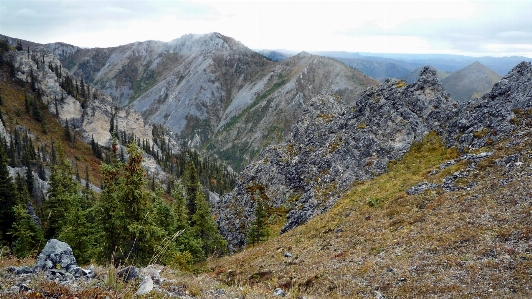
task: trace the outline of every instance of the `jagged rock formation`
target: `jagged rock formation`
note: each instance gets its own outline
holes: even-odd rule
[[[442,84],[446,90],[451,94],[452,98],[458,101],[467,101],[481,96],[490,91],[494,84],[498,82],[502,77],[492,70],[477,61],[469,65],[464,68],[450,74],[442,80]]]
[[[59,53],[62,62],[72,73],[111,95],[120,106],[129,105],[141,113],[148,122],[167,125],[181,139],[196,148],[205,148],[209,154],[213,154],[226,161],[239,170],[267,145],[282,141],[289,133],[294,122],[301,114],[302,109],[311,98],[323,93],[333,93],[341,95],[348,102],[353,102],[365,88],[377,83],[361,73],[331,59],[303,53],[276,63],[249,49],[236,40],[217,33],[204,35],[186,35],[168,43],[150,41],[103,49],[75,49],[71,46],[58,44],[48,45],[49,49]]]
[[[439,129],[453,110],[456,104],[443,89],[433,70],[425,67],[416,83],[409,85],[404,81],[392,79],[386,81],[380,86],[369,88],[353,106],[347,106],[334,96],[320,96],[312,100],[293,130],[291,136],[285,144],[269,147],[261,153],[258,160],[251,164],[243,171],[235,189],[220,199],[215,210],[221,232],[229,241],[232,250],[245,246],[245,233],[249,226],[258,192],[271,208],[288,210],[286,223],[282,231],[286,231],[299,225],[330,208],[337,200],[341,194],[357,180],[366,180],[386,171],[388,162],[399,158],[409,149],[413,142],[419,141],[430,131]]]
[[[414,83],[417,79],[418,78],[420,73],[423,69],[425,67],[420,67],[413,70],[406,75],[405,75],[399,78],[404,79],[408,82],[410,83]],[[428,66],[435,71],[439,80],[445,88],[445,86],[442,81],[449,75],[448,73],[431,66]]]

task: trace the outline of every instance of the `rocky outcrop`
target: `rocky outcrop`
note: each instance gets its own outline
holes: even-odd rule
[[[27,266],[19,267],[10,267],[6,270],[16,276],[25,275],[32,275],[42,273],[44,273],[44,276],[51,280],[65,282],[84,277],[89,279],[95,277],[94,268],[92,265],[89,269],[84,269],[78,266],[72,250],[68,244],[55,239],[50,239],[37,258],[35,265],[33,268]]]
[[[421,73],[418,80],[412,86],[401,80],[387,80],[380,86],[368,88],[354,106],[345,105],[338,97],[322,95],[312,99],[292,131],[291,136],[286,143],[269,147],[261,153],[257,160],[245,168],[234,190],[220,199],[215,210],[221,232],[229,241],[231,249],[235,250],[245,245],[246,232],[254,215],[253,212],[256,199],[266,200],[269,207],[273,209],[283,209],[288,212],[283,232],[296,227],[330,208],[338,199],[340,195],[356,181],[369,179],[386,171],[388,162],[399,158],[409,149],[413,142],[419,141],[432,130],[438,130],[455,112],[455,103],[443,89],[433,70],[426,68]]]
[[[40,91],[43,103],[47,104],[49,112],[57,117],[63,124],[68,119],[69,124],[83,135],[85,142],[90,142],[92,138],[101,145],[108,145],[111,139],[110,128],[111,119],[113,115],[118,130],[124,131],[128,134],[134,134],[137,138],[152,141],[151,127],[145,123],[141,115],[133,109],[117,109],[109,96],[99,92],[97,99],[87,101],[86,107],[82,107],[81,102],[67,94],[61,87],[56,74],[48,68],[48,64],[61,65],[59,59],[43,47],[36,47],[30,52],[38,58],[36,62],[24,51],[14,52],[14,64],[17,70],[16,77],[26,82],[34,82],[35,89]],[[68,71],[63,68],[62,73],[63,77],[69,75]]]

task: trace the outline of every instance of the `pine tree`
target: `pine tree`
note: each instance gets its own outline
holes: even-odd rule
[[[8,244],[12,244],[13,239],[13,235],[8,235],[9,230],[10,231],[15,220],[14,208],[16,204],[14,197],[15,193],[13,183],[8,171],[7,164],[7,159],[4,151],[4,147],[0,145],[0,215],[0,238],[7,242]]]
[[[192,227],[195,237],[202,241],[202,248],[206,255],[221,255],[227,251],[227,242],[220,234],[212,216],[208,202],[205,198],[204,192],[200,189],[196,195],[196,213],[193,215],[192,220],[193,225]]]
[[[57,157],[57,163],[53,165],[49,182],[50,186],[48,190],[48,200],[45,201],[44,206],[45,211],[48,216],[45,227],[44,235],[46,239],[57,238],[68,213],[68,208],[72,206],[77,199],[76,196],[79,196],[79,192],[77,183],[73,178],[70,163],[66,160],[63,148],[61,142],[58,142],[56,147]]]
[[[28,166],[26,168],[26,173],[25,180],[29,194],[31,195],[29,196],[34,196],[35,192],[35,188],[34,177],[32,169]]]
[[[247,243],[253,245],[264,241],[268,239],[269,233],[266,224],[268,218],[268,214],[265,209],[263,201],[259,199],[256,203],[255,208],[255,218],[251,225],[250,229],[247,236]]]
[[[192,217],[196,212],[197,206],[197,202],[196,198],[201,190],[201,186],[198,178],[196,168],[194,163],[191,158],[189,162],[188,166],[185,170],[185,182],[186,200],[186,204],[188,211],[189,221],[192,221]]]
[[[25,205],[21,203],[15,206],[13,210],[15,216],[15,220],[11,234],[12,238],[14,239],[13,246],[13,252],[17,258],[21,259],[34,254],[39,251],[44,243],[44,239],[43,234],[39,226],[34,221],[32,217],[28,213]]]
[[[68,124],[68,119],[69,118],[65,119],[64,134],[64,136],[67,141],[72,142],[72,135],[70,129],[69,122]]]

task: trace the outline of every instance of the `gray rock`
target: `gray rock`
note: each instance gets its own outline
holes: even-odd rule
[[[122,269],[117,272],[117,277],[121,278],[122,279],[126,282],[137,279],[140,277],[140,273],[139,269],[133,266],[128,266]]]
[[[154,284],[152,279],[150,275],[146,275],[143,279],[136,293],[138,295],[145,295],[149,293],[153,290]]]
[[[422,182],[415,186],[409,188],[406,192],[409,195],[413,195],[422,193],[428,190],[435,189],[439,187],[439,185],[426,182]]]
[[[13,274],[18,275],[30,274],[33,273],[33,269],[27,266],[21,266],[23,267],[16,268],[14,269]]]
[[[47,243],[45,247],[39,255],[37,259],[36,263],[34,267],[34,271],[45,271],[53,269],[56,270],[63,270],[68,271],[73,268],[77,267],[77,264],[71,248],[67,243],[54,239],[50,239]]]
[[[282,289],[278,288],[276,288],[273,293],[274,297],[275,296],[285,297],[286,295],[286,294]]]

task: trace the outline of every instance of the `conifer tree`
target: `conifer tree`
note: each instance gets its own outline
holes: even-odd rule
[[[206,258],[205,253],[202,248],[203,244],[201,240],[196,237],[189,224],[188,210],[186,204],[185,190],[181,183],[177,182],[171,191],[171,195],[173,199],[172,207],[175,218],[175,231],[183,232],[175,239],[176,251],[173,256],[177,258],[179,266],[186,269],[191,263],[203,260]],[[190,259],[185,258],[190,256]]]
[[[11,232],[9,233],[13,238],[13,253],[19,258],[23,258],[36,253],[44,242],[43,233],[37,222],[28,214],[28,206],[31,206],[30,202],[31,198],[25,181],[18,172],[15,181],[15,200],[16,204],[13,209],[14,217],[15,217]]]
[[[25,204],[19,203],[13,208],[15,219],[11,235],[14,240],[13,247],[13,252],[17,258],[21,259],[31,255],[35,255],[41,248],[44,243],[44,239],[42,231],[38,225],[34,221],[32,217],[28,214]]]
[[[7,158],[4,151],[4,147],[0,145],[0,215],[0,238],[7,242],[10,246],[13,240],[13,236],[8,234],[12,227],[13,223],[15,220],[14,208],[16,204],[14,197],[15,197],[14,186],[7,167]]]
[[[72,142],[72,135],[70,129],[69,122],[68,124],[68,119],[69,118],[65,119],[64,136],[67,141]]]
[[[53,165],[49,182],[50,186],[48,190],[48,200],[45,201],[44,206],[45,212],[48,216],[46,220],[44,235],[46,239],[57,238],[62,227],[62,222],[64,222],[68,212],[68,208],[75,204],[79,195],[77,182],[73,178],[70,163],[66,160],[63,148],[61,142],[58,142],[56,147],[57,157],[56,164]]]
[[[211,214],[209,203],[206,199],[203,191],[199,190],[196,195],[196,212],[191,219],[193,224],[192,229],[196,238],[201,239],[203,252],[208,255],[219,255],[225,253],[227,249],[227,242],[220,234]]]
[[[192,221],[192,217],[196,212],[197,206],[197,202],[196,198],[201,190],[201,186],[197,174],[196,168],[194,163],[191,158],[185,170],[185,182],[186,200],[186,204],[188,211],[189,221]]]
[[[248,244],[254,245],[261,242],[266,241],[269,235],[269,232],[267,228],[266,223],[268,217],[268,213],[265,210],[263,201],[260,199],[256,201],[255,210],[255,220],[251,223],[251,227],[249,231],[247,236],[247,240]]]

